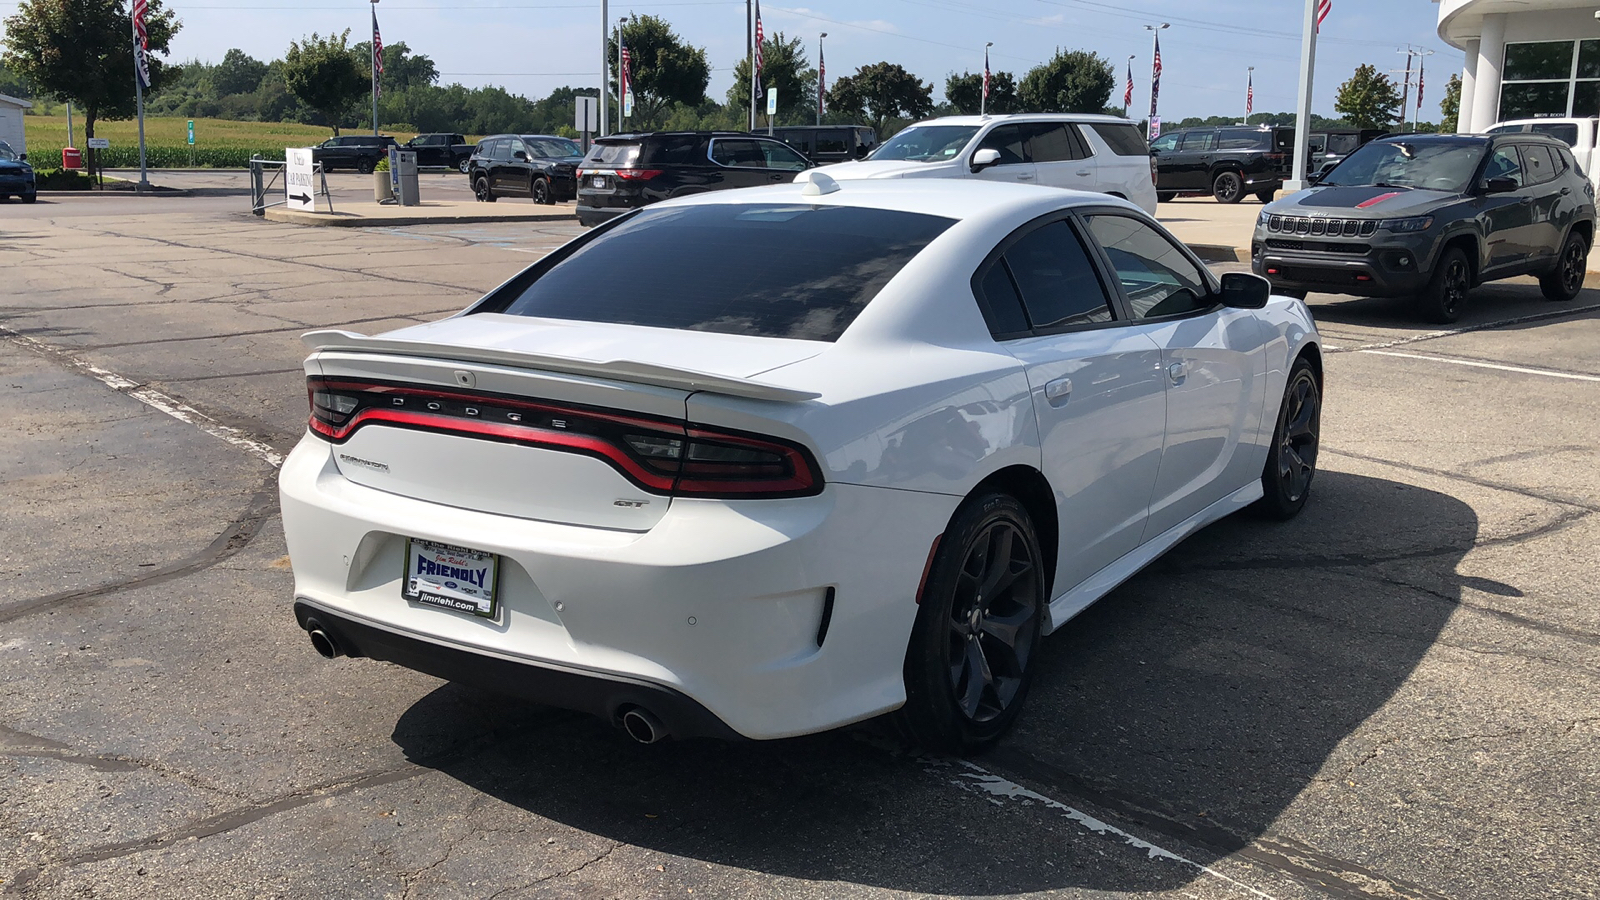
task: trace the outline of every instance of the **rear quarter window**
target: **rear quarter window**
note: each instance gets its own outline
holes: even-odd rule
[[[1092,125],[1093,130],[1111,149],[1116,156],[1148,156],[1149,149],[1136,126],[1129,124],[1096,123]]]
[[[717,204],[644,210],[596,235],[542,271],[531,269],[526,284],[519,279],[475,311],[662,328],[824,341],[835,341],[891,278],[956,220],[936,216],[867,208],[776,205]]]
[[[1266,133],[1237,133],[1221,132],[1217,149],[1226,150],[1264,150],[1270,147],[1270,136]]]

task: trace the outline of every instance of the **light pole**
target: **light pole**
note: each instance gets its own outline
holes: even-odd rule
[[[1305,189],[1309,148],[1309,140],[1317,31],[1318,23],[1317,16],[1319,0],[1305,0],[1304,5],[1303,27],[1295,140],[1295,153],[1292,166],[1291,180],[1285,183],[1284,190],[1293,192]]]
[[[376,6],[380,0],[371,0],[372,33],[369,42],[372,89],[372,119],[373,135],[377,136],[379,132],[378,115],[378,58],[379,50],[377,45],[378,27],[376,20]]]
[[[819,52],[818,83],[818,98],[816,124],[820,127],[822,123],[823,107],[824,103],[823,99],[825,88],[825,64],[823,52],[823,40],[829,35],[823,31],[819,36],[818,48]]]
[[[990,76],[989,49],[993,46],[993,42],[986,42],[985,46],[984,57],[985,61],[983,78],[980,90],[980,116],[986,116],[986,104],[989,87]]]
[[[1162,65],[1159,47],[1159,31],[1170,27],[1170,23],[1163,22],[1156,25],[1149,24],[1142,26],[1147,30],[1151,31],[1153,36],[1151,99],[1147,136],[1151,139],[1159,136],[1160,128],[1160,122],[1158,114],[1158,102],[1160,77],[1162,70]]]
[[[607,0],[601,0],[600,6],[602,23],[601,40],[602,75],[600,84],[599,125],[599,136],[608,135],[609,86],[610,64],[608,43],[610,22]]]

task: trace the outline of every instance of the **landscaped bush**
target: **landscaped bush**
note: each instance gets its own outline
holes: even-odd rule
[[[57,168],[43,169],[35,168],[36,189],[48,191],[61,190],[88,190],[91,184],[91,179],[86,175],[78,171]]]

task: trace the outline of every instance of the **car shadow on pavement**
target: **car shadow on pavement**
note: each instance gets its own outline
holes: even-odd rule
[[[1307,305],[1318,324],[1389,326],[1426,331],[1458,329],[1530,316],[1559,317],[1566,311],[1594,304],[1600,297],[1594,289],[1587,289],[1571,302],[1552,302],[1545,299],[1536,283],[1527,280],[1491,283],[1473,289],[1466,299],[1460,320],[1450,325],[1434,324],[1421,316],[1412,297],[1366,298],[1327,294],[1311,294]]]
[[[1051,637],[1021,724],[996,750],[977,761],[987,769],[1209,864],[1261,836],[1309,785],[1332,774],[1329,755],[1403,685],[1453,613],[1463,581],[1455,567],[1479,534],[1472,508],[1443,493],[1376,478],[1323,471],[1305,513],[1287,524],[1236,516],[1205,529]],[[1038,804],[1002,803],[953,787],[950,771],[851,732],[751,745],[693,741],[637,746],[603,722],[470,693],[447,684],[411,706],[392,735],[408,757],[508,804],[612,841],[748,872],[940,894],[1003,895],[1071,887],[1110,891],[1171,890],[1192,882],[1198,873],[1098,836]],[[438,746],[488,719],[508,736],[469,756],[438,755]]]

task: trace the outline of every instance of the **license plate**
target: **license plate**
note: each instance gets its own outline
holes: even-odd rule
[[[594,176],[591,180],[592,187],[597,188],[602,188],[606,187],[606,178],[603,176]]]
[[[497,554],[441,543],[417,539],[408,539],[402,593],[405,600],[491,619],[496,614],[498,561]]]

